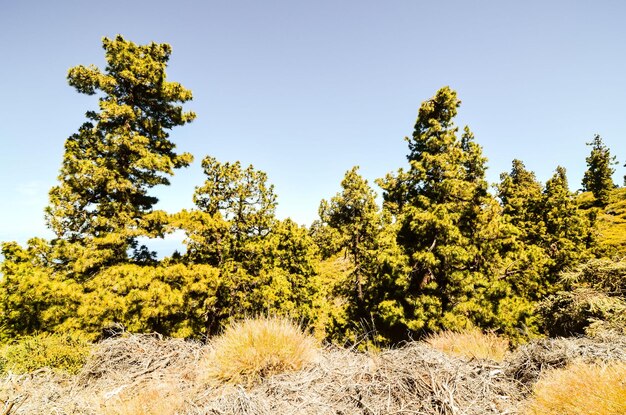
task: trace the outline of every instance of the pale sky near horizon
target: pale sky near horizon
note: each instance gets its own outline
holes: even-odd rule
[[[316,218],[320,200],[335,195],[345,172],[356,164],[378,193],[373,180],[406,165],[407,146],[402,137],[411,135],[418,107],[444,85],[450,85],[463,101],[457,120],[458,126],[469,125],[489,160],[488,180],[496,183],[501,172],[510,170],[511,160],[518,157],[545,182],[559,164],[567,169],[572,191],[579,188],[589,149],[585,144],[598,132],[619,161],[614,181],[622,186],[626,156],[626,3],[621,1],[411,1],[331,0],[224,1],[20,1],[0,0],[0,216],[0,241],[14,240],[23,243],[32,236],[50,237],[42,217],[49,188],[55,184],[62,157],[64,141],[85,121],[84,112],[97,108],[97,98],[81,95],[66,84],[67,69],[78,64],[105,66],[101,38],[120,34],[137,43],[164,42],[173,46],[167,77],[193,90],[194,100],[185,105],[199,116],[192,124],[175,129],[170,133],[179,150],[193,152],[196,161],[190,168],[178,171],[170,187],[154,190],[161,200],[156,207],[172,212],[191,207],[193,188],[203,182],[200,161],[207,154],[224,161],[240,161],[267,172],[278,193],[278,214],[306,225]]]

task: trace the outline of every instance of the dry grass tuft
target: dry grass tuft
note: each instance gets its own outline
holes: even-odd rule
[[[594,364],[576,363],[566,368],[549,371],[541,378],[535,386],[525,414],[530,415],[621,415],[626,414],[626,363],[619,363],[599,365]]]
[[[434,348],[450,355],[461,357],[481,359],[489,359],[499,362],[503,360],[509,349],[509,341],[492,333],[485,333],[476,327],[458,332],[446,331],[431,335],[425,339],[425,342]]]
[[[263,379],[273,375],[291,371],[296,371],[313,362],[317,355],[319,348],[315,339],[305,333],[291,321],[285,318],[272,317],[274,318],[247,319],[233,324],[225,330],[223,334],[211,342],[211,347],[206,363],[207,375],[209,379],[215,379],[221,382],[245,384],[249,386]]]

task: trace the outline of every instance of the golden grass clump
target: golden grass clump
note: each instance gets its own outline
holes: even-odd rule
[[[477,328],[470,328],[458,332],[446,331],[431,335],[426,338],[425,342],[434,348],[450,355],[462,357],[494,360],[499,362],[503,360],[509,348],[509,341],[492,333],[485,333]]]
[[[557,369],[547,372],[536,384],[524,415],[621,415],[626,414],[626,363],[620,362],[601,364],[575,363],[564,369]]]
[[[306,334],[291,321],[285,318],[272,317],[274,318],[247,319],[233,324],[226,329],[224,333],[211,342],[211,347],[206,364],[208,378],[217,380],[221,382],[251,385],[271,375],[292,371],[296,371],[313,362],[317,356],[318,348],[317,341],[311,336]]]

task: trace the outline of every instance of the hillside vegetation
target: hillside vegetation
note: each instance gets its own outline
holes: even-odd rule
[[[581,193],[577,199],[579,205],[582,209],[590,211],[595,217],[595,229],[597,241],[597,247],[598,255],[603,256],[618,256],[622,257],[626,256],[626,188],[616,188],[609,193],[610,195],[609,201],[606,206],[594,209],[594,199],[593,194],[589,192]]]
[[[593,138],[581,192],[573,192],[561,165],[544,184],[517,158],[493,187],[486,180],[487,161],[470,127],[454,124],[461,102],[455,91],[446,85],[419,105],[413,132],[407,138],[407,155],[399,155],[399,168],[376,181],[384,203],[356,166],[345,172],[339,193],[319,202],[319,219],[307,227],[275,216],[278,199],[267,173],[236,161],[221,161],[208,154],[201,161],[205,179],[190,196],[195,208],[172,212],[161,211],[151,189],[168,185],[176,170],[191,165],[194,155],[177,152],[171,131],[194,120],[196,115],[182,106],[192,100],[192,92],[165,75],[172,48],[166,44],[138,45],[120,36],[102,39],[107,67],[79,66],[69,69],[68,83],[80,93],[97,96],[98,108],[87,110],[85,122],[66,141],[57,184],[51,189],[45,214],[53,239],[31,238],[26,245],[3,241],[0,268],[0,336],[5,386],[5,415],[15,410],[65,414],[73,404],[77,413],[167,413],[166,406],[143,410],[143,402],[165,402],[185,413],[303,413],[400,413],[414,407],[425,413],[512,413],[544,368],[529,369],[530,361],[518,362],[519,373],[502,349],[537,344],[537,338],[563,336],[588,336],[590,344],[620,343],[626,330],[626,190],[613,183],[615,159],[598,134]],[[244,338],[228,337],[231,326],[243,331],[247,320],[262,316],[286,317],[299,323],[305,333],[286,332],[276,339],[269,331],[248,331]],[[160,260],[141,240],[164,238],[175,232],[185,233],[184,249]],[[464,356],[466,347],[475,353],[470,361],[431,350],[452,341],[467,346],[440,348]],[[499,345],[501,362],[485,361],[492,351],[479,351],[471,342]],[[209,354],[216,360],[201,374],[199,365]],[[532,370],[533,381],[518,383],[524,370]],[[259,338],[266,342],[265,351],[250,348]],[[77,376],[53,373],[39,367],[52,367]],[[268,376],[287,369],[299,374]],[[584,340],[563,340],[577,348]],[[330,345],[313,353],[313,344]],[[243,368],[229,366],[236,360]]]

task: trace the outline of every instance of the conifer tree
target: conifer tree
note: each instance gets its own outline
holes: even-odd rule
[[[137,45],[118,35],[115,39],[103,38],[103,44],[107,66],[103,71],[92,65],[73,67],[68,74],[69,84],[81,93],[89,95],[99,94],[99,110],[86,112],[88,120],[65,142],[65,152],[59,178],[60,183],[50,191],[50,204],[47,210],[47,220],[50,227],[63,242],[78,243],[78,250],[90,246],[88,252],[92,259],[82,259],[85,269],[126,261],[128,248],[137,248],[136,237],[154,232],[147,218],[158,199],[148,194],[148,190],[156,185],[169,184],[167,176],[173,174],[174,169],[188,166],[193,158],[189,153],[175,153],[175,145],[169,138],[169,130],[192,121],[196,114],[185,112],[179,104],[191,100],[191,92],[178,83],[167,81],[165,71],[172,48],[166,44]],[[140,248],[136,256],[142,257]],[[92,258],[98,254],[103,258]]]
[[[611,166],[617,164],[615,156],[611,156],[609,148],[605,146],[600,136],[596,134],[592,142],[586,143],[593,148],[590,154],[586,159],[588,169],[585,172],[582,182],[583,190],[592,192],[597,202],[601,206],[605,206],[609,201],[609,197],[610,193],[615,187],[612,176],[615,171]]]
[[[546,233],[544,239],[544,247],[552,258],[553,264],[550,270],[552,279],[556,280],[557,274],[567,267],[574,266],[587,257],[587,242],[590,230],[588,220],[578,209],[572,193],[570,192],[565,169],[559,165],[553,176],[546,182],[542,206],[543,221],[546,227]]]
[[[276,196],[273,185],[268,184],[266,172],[257,170],[251,165],[244,169],[239,161],[232,163],[223,163],[212,157],[205,157],[202,162],[206,179],[202,186],[196,188],[193,199],[198,208],[197,212],[191,212],[190,218],[196,224],[186,228],[193,239],[197,239],[189,246],[194,255],[203,254],[208,262],[218,266],[228,259],[241,262],[247,257],[246,250],[251,247],[249,242],[263,238],[269,233],[275,222]]]
[[[576,264],[586,253],[585,239],[588,232],[588,224],[585,218],[577,209],[567,183],[565,170],[560,166],[543,188],[536,179],[534,173],[526,169],[521,161],[513,160],[511,173],[502,173],[500,182],[497,187],[498,195],[502,205],[505,236],[500,243],[500,250],[504,265],[495,281],[500,287],[500,295],[492,295],[492,300],[497,306],[498,325],[505,332],[515,338],[520,336],[515,332],[521,329],[528,335],[539,334],[539,321],[534,311],[538,303],[558,289],[558,275],[565,268]]]
[[[330,201],[322,200],[319,209],[320,218],[323,223],[336,231],[336,243],[339,248],[345,251],[346,256],[350,258],[353,268],[351,275],[353,288],[350,296],[355,300],[357,312],[353,316],[357,319],[366,318],[364,310],[364,287],[367,283],[363,280],[373,273],[374,260],[376,255],[376,240],[380,231],[381,221],[378,207],[375,200],[376,196],[366,180],[358,174],[358,166],[346,172],[345,176],[341,183],[342,191],[334,196]]]
[[[241,318],[262,313],[285,314],[308,321],[315,318],[312,304],[317,290],[314,279],[317,249],[307,231],[289,219],[281,221],[275,218],[276,198],[273,185],[269,184],[266,173],[251,166],[243,168],[240,162],[221,162],[212,157],[205,157],[202,163],[206,179],[202,185],[197,187],[193,199],[198,209],[181,212],[173,216],[170,225],[185,231],[187,235],[187,252],[181,259],[196,264],[207,264],[216,267],[219,272],[219,284],[212,302],[211,321],[206,327],[206,333],[215,333],[229,318]]]
[[[535,243],[540,240],[541,236],[545,231],[545,225],[540,217],[540,213],[542,196],[542,185],[536,179],[534,172],[527,170],[524,164],[521,160],[515,159],[512,163],[512,168],[510,173],[502,173],[500,176],[500,182],[497,186],[497,195],[501,202],[503,207],[503,213],[505,221],[515,226],[521,234],[521,239],[526,242],[530,242]]]
[[[542,186],[537,180],[534,173],[526,169],[522,161],[515,159],[512,163],[511,172],[500,174],[500,183],[495,187],[502,207],[502,236],[497,245],[502,261],[502,267],[496,274],[490,293],[490,301],[494,304],[497,323],[497,327],[511,338],[517,340],[528,335],[538,334],[538,324],[533,312],[536,300],[545,294],[546,272],[550,259],[542,245],[542,241],[545,236],[545,226],[541,212],[543,199]]]
[[[384,301],[384,309],[403,317],[394,319],[397,333],[404,331],[430,331],[445,328],[456,329],[483,318],[488,314],[482,296],[488,284],[489,272],[485,268],[490,261],[486,247],[477,242],[488,227],[490,219],[484,212],[494,207],[493,199],[486,193],[487,185],[484,177],[485,161],[480,148],[474,141],[471,132],[466,128],[461,138],[453,121],[460,103],[455,92],[444,86],[433,98],[421,104],[413,136],[409,139],[409,170],[399,170],[396,175],[389,175],[378,182],[384,190],[384,209],[396,217],[399,228],[397,240],[407,258],[408,275],[404,283],[399,282],[398,292],[394,301]]]

